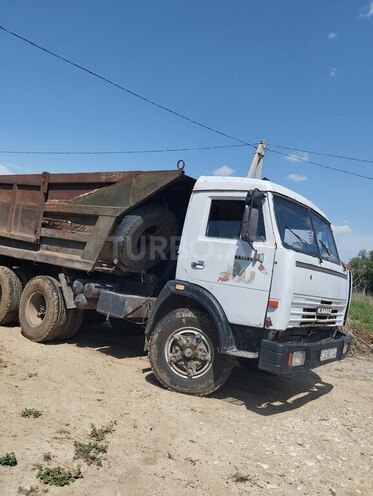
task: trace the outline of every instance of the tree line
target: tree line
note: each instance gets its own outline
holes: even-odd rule
[[[354,291],[360,292],[366,295],[369,294],[373,294],[373,251],[361,250],[357,256],[351,259],[350,263],[350,267],[352,272],[353,278],[353,287]]]

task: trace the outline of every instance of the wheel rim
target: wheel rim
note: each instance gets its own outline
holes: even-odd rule
[[[34,292],[28,300],[26,308],[26,315],[29,322],[34,328],[41,325],[46,315],[47,309],[47,303],[44,295],[40,292]]]
[[[173,372],[184,378],[191,378],[195,379],[207,373],[212,366],[213,360],[213,346],[209,338],[197,328],[187,327],[177,329],[171,334],[167,340],[165,348],[165,354],[166,360]]]

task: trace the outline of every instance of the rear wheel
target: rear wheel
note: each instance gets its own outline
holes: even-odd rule
[[[221,387],[227,380],[233,368],[234,360],[227,355],[219,353],[218,346],[218,338],[214,324],[208,314],[196,309],[184,309],[173,310],[160,320],[150,337],[149,348],[149,357],[152,369],[158,380],[168,389],[188,394],[203,396],[210,394]]]
[[[19,312],[19,319],[22,330],[22,334],[29,339],[36,342],[43,342],[50,341],[58,337],[66,323],[67,316],[66,309],[59,283],[57,280],[49,276],[37,276],[32,279],[26,284],[21,297]]]
[[[10,269],[4,266],[0,266],[0,325],[7,325],[11,324],[17,320],[18,309],[19,307],[22,290],[22,283],[16,274]]]
[[[73,337],[78,332],[82,325],[84,318],[84,311],[77,309],[68,309],[65,323],[62,329],[56,337],[56,339],[61,340],[69,339]]]

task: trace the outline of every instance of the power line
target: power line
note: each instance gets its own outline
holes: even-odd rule
[[[168,148],[162,149],[136,150],[123,150],[87,151],[75,151],[53,150],[49,151],[33,150],[0,150],[0,154],[40,155],[101,155],[140,154],[163,153],[190,151],[198,151],[231,148],[237,148],[250,146],[245,144],[237,144],[233,145],[221,145],[198,147]],[[269,145],[268,146],[290,150],[297,152],[307,153],[321,155],[330,157],[362,162],[373,163],[372,160],[361,159],[312,151],[299,149],[277,145]],[[301,160],[302,157],[284,153],[283,155],[287,157]],[[268,151],[276,152],[277,151],[267,148]]]
[[[91,75],[143,101],[193,124],[210,131],[235,141],[248,146],[256,147],[252,144],[221,131],[206,125],[196,120],[182,114],[163,105],[158,103],[115,82],[62,56],[10,30],[0,25],[1,30],[50,55],[70,65]]]
[[[165,153],[187,151],[194,151],[209,150],[229,148],[235,148],[246,147],[249,145],[241,144],[235,145],[221,145],[201,147],[168,148],[164,149],[140,150],[107,151],[29,151],[7,150],[0,150],[0,154],[40,155],[108,155],[131,154],[140,154]],[[369,180],[373,180],[373,177],[363,175],[312,161],[302,157],[296,157],[296,160],[307,163],[338,172],[363,178]],[[266,151],[276,153],[287,158],[294,158],[294,155],[281,152],[270,148],[266,148]]]
[[[370,180],[373,180],[373,177],[369,176],[366,176],[361,174],[330,166],[313,161],[300,157],[296,157],[297,161],[305,162],[319,167],[331,170],[350,175]],[[294,159],[294,155],[287,154],[267,147],[267,151],[275,153],[289,158],[289,157]]]
[[[246,147],[249,145],[241,144],[237,144],[235,145],[221,145],[201,147],[168,148],[164,149],[138,150],[108,151],[32,151],[0,150],[0,154],[40,155],[108,155],[131,154],[171,153],[172,152],[191,151],[212,150],[217,149]],[[296,157],[296,160],[304,162],[338,172],[359,177],[373,181],[373,177],[363,175],[312,161],[302,157]],[[270,148],[266,148],[266,151],[276,153],[287,158],[294,158],[294,155],[288,154]]]
[[[292,151],[302,153],[307,153],[315,155],[324,156],[328,157],[353,161],[367,163],[373,163],[373,160],[357,158],[355,157],[346,156],[333,154],[321,152],[309,150],[299,149],[291,147],[284,146],[271,144],[269,142],[268,146]]]
[[[250,146],[256,149],[255,145],[230,135],[226,133],[206,125],[156,102],[117,83],[58,54],[0,25],[0,29],[10,35],[50,55],[68,64],[133,96],[171,114],[200,127],[240,143],[238,146]],[[185,151],[192,150],[191,148],[183,149],[142,150],[124,151],[92,152],[60,152],[56,151],[48,152],[16,151],[0,151],[0,153],[29,154],[73,155],[84,154],[90,154],[94,155],[99,154],[152,153],[156,153],[176,151]],[[306,162],[324,168],[370,180],[373,180],[373,177],[367,176],[318,163],[301,157],[297,157],[299,161]],[[347,160],[352,160],[370,163],[373,163],[371,160],[357,159],[350,157],[346,157],[318,152],[314,152],[303,150],[298,150],[293,148],[277,145],[270,145],[275,148],[279,148],[306,153],[312,153],[337,158],[343,158]],[[286,157],[295,157],[292,155],[288,154],[272,149],[268,148],[268,150]],[[204,149],[223,148],[222,147],[202,147],[194,149]],[[227,145],[226,147],[232,147]]]
[[[105,155],[128,154],[136,154],[167,153],[171,152],[194,151],[209,150],[229,148],[246,147],[249,145],[243,144],[237,144],[233,145],[223,145],[199,147],[174,148],[160,149],[140,150],[98,151],[32,151],[4,150],[0,150],[0,154],[9,154],[32,155]]]

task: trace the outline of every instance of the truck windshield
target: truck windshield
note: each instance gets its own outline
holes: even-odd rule
[[[334,263],[340,264],[338,253],[330,226],[327,222],[311,210],[293,201],[274,195],[274,204],[277,223],[283,246],[296,251]]]

